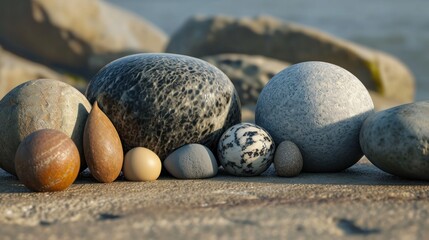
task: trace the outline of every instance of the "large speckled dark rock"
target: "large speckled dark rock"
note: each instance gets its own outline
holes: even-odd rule
[[[423,180],[429,180],[429,101],[403,105],[380,112],[373,115],[366,120],[363,125],[360,134],[360,142],[363,152],[370,161],[379,168],[387,172],[398,176]]]
[[[175,149],[185,144],[192,143],[200,143],[214,150],[221,135],[227,128],[241,121],[240,104],[238,96],[232,83],[225,74],[215,67],[202,60],[186,56],[170,54],[136,54],[116,60],[106,66],[92,79],[87,88],[86,95],[91,102],[97,100],[101,108],[111,120],[120,135],[125,151],[138,146],[143,146],[152,150],[159,155],[162,160]]]

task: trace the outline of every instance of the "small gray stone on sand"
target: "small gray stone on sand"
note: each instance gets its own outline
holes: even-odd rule
[[[216,176],[218,169],[218,165],[215,157],[213,153],[206,147],[202,145],[198,144],[189,144],[183,146],[179,148],[173,152],[166,158],[164,162],[164,166],[170,174],[177,178],[186,179],[193,179],[208,178]]]
[[[377,167],[391,174],[403,177],[424,180],[429,180],[429,101],[419,102],[403,105],[380,112],[373,115],[364,122],[360,135],[360,143],[363,151],[367,158]]]
[[[275,153],[274,160],[274,164],[277,175],[283,177],[293,177],[299,175],[302,169],[303,165],[303,161],[301,153],[297,145],[290,141],[282,141],[278,146]]]
[[[301,151],[304,160],[303,171],[312,172],[334,172],[341,171],[355,164],[363,155],[359,143],[359,133],[363,122],[373,111],[374,107],[370,96],[366,88],[356,77],[346,70],[338,66],[323,62],[303,62],[289,67],[274,76],[270,82],[265,86],[258,99],[256,110],[255,123],[266,129],[270,133],[277,145],[286,139],[295,143]]]

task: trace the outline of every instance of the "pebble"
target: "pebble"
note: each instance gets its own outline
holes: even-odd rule
[[[20,143],[26,136],[37,130],[44,129],[55,129],[63,132],[73,140],[79,150],[81,162],[81,171],[86,168],[86,163],[84,158],[83,143],[83,134],[86,121],[89,113],[91,109],[91,105],[83,94],[73,87],[61,81],[49,79],[40,79],[26,82],[18,86],[8,93],[0,102],[0,143],[0,166],[6,171],[12,174],[16,175],[15,166],[13,159]]]
[[[74,182],[78,175],[80,166],[80,159],[78,150],[72,139],[62,132],[57,130],[47,129],[43,129],[34,132],[26,137],[20,144],[18,148],[14,159],[16,172],[19,180],[28,188],[33,191],[41,192],[65,190]]]
[[[283,177],[293,177],[299,175],[302,169],[303,165],[303,161],[301,153],[298,147],[293,142],[289,141],[283,141],[277,146],[274,157],[274,164],[277,175]]]
[[[241,121],[240,104],[239,98],[233,84],[224,73],[212,65],[200,59],[181,55],[158,53],[138,54],[121,58],[107,65],[91,80],[86,91],[86,95],[91,102],[97,100],[100,107],[113,123],[121,137],[125,152],[134,147],[144,146],[152,150],[163,160],[173,151],[184,144],[201,143],[214,150],[222,133],[231,126]]]
[[[197,144],[188,144],[183,146],[176,150],[167,157],[164,161],[164,166],[168,172],[172,175],[177,178],[184,179],[195,179],[208,178],[216,176],[218,169],[218,165],[215,157],[209,148],[203,145]]]
[[[159,157],[154,152],[149,149],[142,147],[137,147],[128,151],[125,156],[123,170],[124,175],[127,180],[132,181],[152,181],[156,180],[160,176],[162,167],[161,161]]]
[[[300,149],[304,160],[303,171],[312,172],[334,172],[341,171],[355,164],[363,155],[359,142],[359,133],[364,120],[373,113],[374,105],[366,88],[356,77],[346,70],[338,66],[323,62],[303,62],[286,68],[272,78],[264,88],[259,97],[256,108],[255,123],[268,131],[277,144],[287,140],[294,142]]]
[[[232,175],[241,176],[258,176],[268,169],[272,162],[275,149],[275,145],[270,135],[263,129],[255,124],[247,123],[240,123],[229,128],[222,136],[218,145],[218,154],[219,160],[225,171]]]
[[[99,108],[97,102],[94,102],[93,106],[86,123],[84,131],[84,141],[83,139],[85,157],[88,167],[92,175],[97,181],[105,183],[113,182],[120,174],[123,164],[124,155],[120,138],[115,128],[109,119]]]
[[[360,143],[365,156],[377,167],[386,172],[402,177],[423,180],[429,180],[429,101],[423,101],[399,106],[379,112],[370,117],[364,122],[360,135]]]

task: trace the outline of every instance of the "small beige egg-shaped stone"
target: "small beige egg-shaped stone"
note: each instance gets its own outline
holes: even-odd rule
[[[297,145],[290,141],[284,141],[279,144],[276,150],[274,158],[274,164],[277,175],[283,177],[293,177],[299,175],[303,167],[303,159],[300,151]]]
[[[146,148],[142,147],[137,147],[132,149],[126,153],[124,162],[123,171],[125,178],[130,181],[153,181],[157,179],[160,175],[162,167],[161,161],[157,154],[150,150]]]

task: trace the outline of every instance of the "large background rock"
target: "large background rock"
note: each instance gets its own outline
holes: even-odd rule
[[[278,60],[260,56],[256,56],[241,54],[222,54],[218,55],[204,57],[203,59],[214,65],[224,72],[233,83],[240,97],[241,103],[243,105],[252,105],[256,104],[259,94],[268,81],[276,74],[288,66],[290,64]]]
[[[24,56],[45,64],[62,67],[68,70],[88,75],[92,73],[88,69],[88,60],[90,56],[134,50],[134,51],[155,52],[163,51],[167,40],[166,35],[153,25],[138,17],[114,7],[100,0],[75,0],[71,1],[53,0],[1,0],[0,5],[0,42],[5,48]]]
[[[270,17],[246,18],[236,18],[221,16],[213,17],[194,17],[189,20],[173,35],[166,51],[200,57],[224,53],[240,53],[254,55],[262,55],[294,63],[313,60],[323,61],[333,63],[347,69],[359,78],[368,89],[376,91],[385,97],[395,98],[403,102],[413,101],[414,95],[414,78],[407,68],[397,59],[387,54],[366,48],[362,46],[337,38],[314,29],[299,25],[285,22]]]
[[[22,83],[27,81],[36,79],[45,78],[60,80],[68,83],[72,85],[81,90],[85,87],[84,83],[73,78],[65,75],[60,74],[49,68],[39,64],[29,61],[4,50],[0,46],[0,99],[12,89]]]

